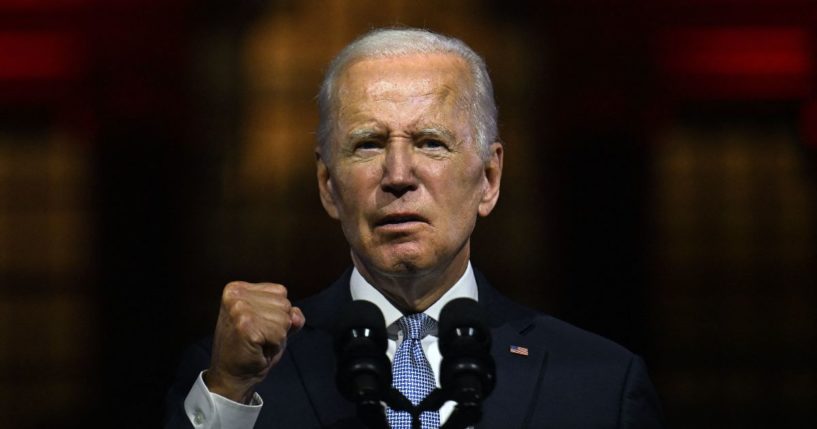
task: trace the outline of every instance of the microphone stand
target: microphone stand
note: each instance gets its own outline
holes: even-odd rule
[[[357,403],[356,410],[358,416],[369,429],[389,429],[389,427],[382,404],[378,401],[362,401]]]
[[[473,407],[469,406],[465,407],[457,405],[447,421],[442,425],[440,429],[464,429],[475,425],[480,421],[482,414],[480,406]]]
[[[481,420],[482,414],[481,403],[476,396],[471,395],[467,398],[459,397],[455,397],[463,395],[452,395],[444,390],[436,388],[418,405],[417,409],[418,421],[419,419],[419,414],[425,411],[437,411],[447,400],[455,400],[457,404],[446,422],[442,425],[440,429],[464,429],[475,425]],[[415,429],[419,429],[418,425]]]
[[[421,422],[420,417],[423,412],[439,410],[443,404],[449,400],[457,400],[457,405],[452,413],[440,429],[464,429],[479,422],[482,415],[481,405],[477,395],[470,395],[466,398],[458,398],[443,389],[436,388],[425,397],[416,407],[400,392],[392,386],[385,394],[384,402],[393,410],[409,412],[412,418],[412,429],[421,429]],[[377,429],[383,428],[382,423],[386,421],[382,406],[378,404],[380,414],[376,419],[368,420],[361,412],[362,404],[358,403],[358,414],[370,428]],[[375,411],[372,409],[367,409],[367,413]]]

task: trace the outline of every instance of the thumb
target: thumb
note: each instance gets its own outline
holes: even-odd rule
[[[290,315],[291,325],[289,332],[291,334],[298,332],[305,324],[305,317],[299,307],[292,307],[290,311]]]

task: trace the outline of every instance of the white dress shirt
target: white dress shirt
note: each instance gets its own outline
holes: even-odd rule
[[[233,429],[252,429],[263,405],[262,399],[256,392],[249,405],[241,404],[209,391],[202,377],[202,370],[185,400],[184,407],[187,415],[195,428],[212,429],[228,428]],[[367,300],[378,306],[383,314],[387,326],[388,338],[387,355],[391,361],[404,335],[396,322],[404,315],[395,307],[373,286],[366,281],[355,267],[350,278],[350,291],[353,300]],[[463,275],[440,299],[427,309],[424,313],[438,322],[441,309],[451,300],[464,297],[478,300],[477,285],[470,261]],[[440,387],[440,366],[442,358],[439,350],[437,333],[433,332],[421,340],[421,345],[433,371],[437,386]],[[440,421],[444,423],[453,411],[455,403],[449,400],[440,408]]]

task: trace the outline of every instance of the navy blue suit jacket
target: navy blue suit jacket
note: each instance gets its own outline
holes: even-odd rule
[[[496,388],[483,404],[483,417],[477,429],[542,428],[661,428],[662,420],[658,399],[640,358],[617,344],[548,316],[540,314],[512,302],[498,293],[480,273],[476,272],[480,304],[486,308],[492,333],[492,353],[496,361]],[[349,290],[350,269],[329,288],[298,304],[306,316],[306,327],[290,338],[284,355],[256,390],[265,402],[255,427],[261,429],[364,428],[356,416],[353,404],[342,398],[336,388],[334,375],[335,357],[333,351],[331,329],[340,309],[352,299]],[[200,371],[209,367],[211,340],[205,340],[188,350],[179,369],[176,381],[168,393],[166,428],[191,428],[183,408],[183,402]],[[530,353],[526,356],[510,353],[510,345],[526,347]]]

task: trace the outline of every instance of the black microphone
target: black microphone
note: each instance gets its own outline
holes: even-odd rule
[[[376,305],[368,301],[358,300],[352,302],[342,311],[335,328],[335,349],[338,360],[336,370],[336,383],[339,390],[345,398],[357,404],[359,417],[371,427],[385,428],[387,425],[381,401],[385,398],[392,384],[391,364],[386,354],[387,342],[386,330],[384,317]]]
[[[481,417],[481,402],[493,391],[496,381],[495,363],[490,353],[491,339],[485,311],[476,301],[466,298],[458,298],[447,303],[441,311],[439,325],[439,347],[442,357],[440,378],[442,390],[446,392],[448,397],[458,403],[457,407],[445,427],[463,427],[477,423]]]

